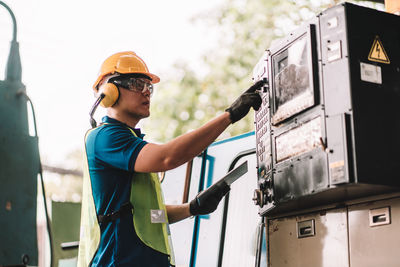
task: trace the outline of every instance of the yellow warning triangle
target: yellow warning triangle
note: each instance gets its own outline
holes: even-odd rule
[[[376,62],[390,64],[390,61],[388,57],[380,39],[379,40],[379,36],[376,36],[371,49],[368,56],[368,60]]]

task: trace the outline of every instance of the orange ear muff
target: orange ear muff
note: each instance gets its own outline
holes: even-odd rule
[[[111,83],[106,83],[99,87],[99,95],[102,94],[106,95],[105,96],[103,100],[101,101],[100,105],[105,108],[107,108],[113,106],[117,101],[119,97],[119,91],[116,85],[115,85]]]

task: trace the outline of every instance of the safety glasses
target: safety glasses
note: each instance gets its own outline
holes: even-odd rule
[[[119,77],[119,79],[114,79],[116,80],[110,81],[115,85],[123,87],[125,89],[135,92],[145,93],[148,90],[150,92],[150,96],[152,96],[154,88],[152,84],[147,80],[142,78],[124,77]]]

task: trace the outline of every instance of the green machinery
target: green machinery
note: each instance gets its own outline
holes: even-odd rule
[[[1,123],[0,130],[0,230],[0,265],[29,265],[38,266],[38,255],[36,225],[37,201],[37,181],[40,170],[40,163],[37,134],[30,136],[29,131],[27,107],[29,101],[24,84],[21,81],[22,71],[19,50],[19,45],[16,39],[17,29],[15,17],[9,7],[0,0],[0,5],[6,8],[12,16],[14,31],[9,56],[5,72],[5,80],[0,80],[0,119]]]

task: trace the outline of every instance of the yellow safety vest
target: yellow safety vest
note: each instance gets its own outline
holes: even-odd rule
[[[169,256],[170,264],[174,266],[175,262],[170,234],[166,208],[164,204],[160,183],[157,175],[153,173],[139,173],[135,172],[132,178],[130,200],[133,207],[132,213],[133,215],[133,223],[136,233],[143,243],[156,250]],[[85,153],[83,186],[82,197],[80,241],[78,255],[78,267],[87,267],[91,263],[100,243],[100,229],[97,217],[92,190],[87,158],[87,154]],[[129,128],[132,134],[136,136],[135,132]]]

